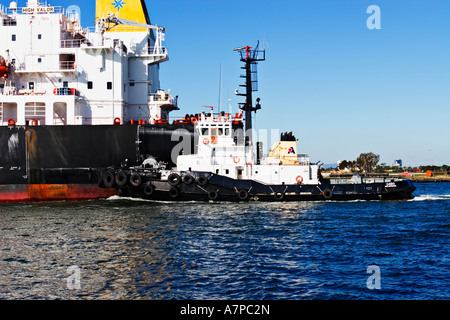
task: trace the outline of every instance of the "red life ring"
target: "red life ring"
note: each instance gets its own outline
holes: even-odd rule
[[[236,163],[236,164],[240,162],[240,158],[237,156],[236,155],[233,159],[234,163]]]
[[[301,184],[303,181],[303,177],[300,175],[296,177],[296,180],[297,184]]]
[[[9,119],[8,120],[8,126],[15,126],[15,120],[11,118]]]
[[[117,125],[119,125],[121,122],[120,118],[115,118],[114,120],[114,124]]]
[[[196,124],[198,120],[197,119],[196,117],[192,117],[190,121],[192,124]]]
[[[208,143],[209,145],[209,139],[205,137],[203,140],[203,144],[207,145]]]

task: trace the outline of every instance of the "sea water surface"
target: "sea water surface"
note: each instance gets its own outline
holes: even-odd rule
[[[282,299],[291,300],[314,299],[450,299],[449,267],[450,263],[449,237],[450,229],[450,183],[423,183],[417,185],[416,198],[408,201],[383,201],[267,203],[198,203],[194,202],[172,203],[117,198],[95,201],[0,205],[0,299],[252,299]]]

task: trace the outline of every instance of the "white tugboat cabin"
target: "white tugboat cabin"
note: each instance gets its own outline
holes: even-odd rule
[[[197,154],[177,156],[177,171],[195,171],[210,172],[214,174],[240,180],[253,180],[263,184],[278,185],[294,185],[298,184],[313,185],[320,184],[318,177],[319,165],[309,163],[309,157],[302,155],[299,162],[297,143],[294,137],[285,135],[284,141],[276,142],[268,156],[257,163],[253,144],[245,139],[243,129],[233,129],[233,124],[242,123],[242,113],[236,114],[234,118],[229,114],[224,113],[219,115],[210,114],[206,115],[203,111],[195,126],[195,131],[199,138]]]

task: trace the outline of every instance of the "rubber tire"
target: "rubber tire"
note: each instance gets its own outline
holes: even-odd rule
[[[327,200],[331,199],[333,197],[333,193],[332,190],[328,189],[325,189],[323,192],[323,197]]]
[[[128,178],[127,173],[123,171],[120,171],[116,174],[115,179],[116,184],[120,187],[125,186],[128,180]]]
[[[189,174],[188,174],[184,176],[183,177],[182,179],[185,184],[189,185],[193,183],[195,181],[193,177]]]
[[[208,178],[205,176],[200,176],[197,181],[198,184],[202,186],[206,185],[207,183],[208,185]]]
[[[208,197],[209,199],[214,201],[215,199],[216,201],[219,195],[218,191],[214,190],[210,190],[208,193]]]
[[[105,188],[112,188],[114,185],[115,181],[115,177],[113,172],[111,171],[107,171],[103,176],[103,181]]]
[[[169,190],[169,195],[173,198],[177,198],[179,195],[180,194],[179,189],[173,186],[173,188],[172,186]]]
[[[247,199],[249,194],[248,195],[248,191],[244,190],[240,190],[238,193],[238,196],[240,200],[245,200]]]
[[[146,196],[151,196],[153,193],[155,188],[154,187],[150,182],[147,182],[144,186],[144,187],[143,191]]]
[[[142,179],[140,175],[138,173],[134,172],[130,175],[130,179],[129,180],[131,185],[135,187],[137,187],[142,183]]]
[[[171,173],[168,177],[168,183],[172,186],[177,186],[181,181],[181,176],[176,173]]]
[[[283,199],[285,195],[283,192],[275,192],[274,195],[275,199],[280,201],[283,200]]]

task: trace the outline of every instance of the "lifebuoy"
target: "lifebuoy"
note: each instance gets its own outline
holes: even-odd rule
[[[119,125],[121,122],[120,117],[119,119],[118,117],[114,119],[114,123],[115,125]]]
[[[197,122],[197,118],[196,117],[192,117],[190,121],[192,124],[196,124]]]
[[[203,144],[207,145],[208,143],[209,145],[209,139],[205,137],[203,140]]]
[[[237,156],[236,155],[233,159],[234,163],[236,163],[236,164],[240,162],[240,158]]]
[[[299,174],[296,178],[296,180],[297,184],[301,184],[303,181],[303,177],[300,175]]]
[[[9,119],[8,120],[8,126],[15,126],[15,120],[11,118]]]

